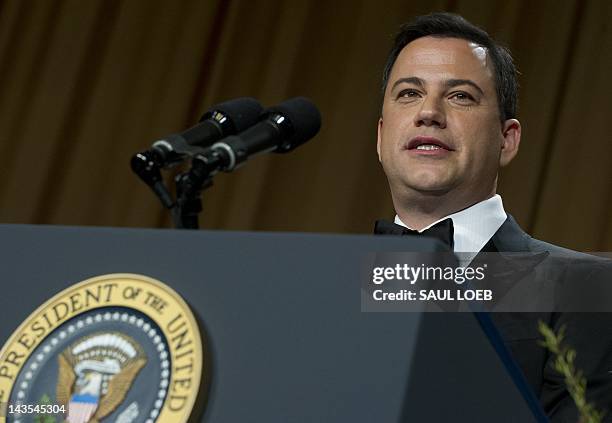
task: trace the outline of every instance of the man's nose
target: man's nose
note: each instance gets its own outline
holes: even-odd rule
[[[441,101],[432,97],[427,97],[421,104],[420,108],[415,116],[415,126],[437,126],[440,128],[445,128],[446,124],[445,113]]]

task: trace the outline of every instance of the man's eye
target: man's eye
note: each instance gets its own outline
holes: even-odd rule
[[[456,92],[451,94],[450,98],[462,102],[469,102],[474,101],[474,97],[469,94],[465,92]]]
[[[417,91],[410,89],[399,91],[398,98],[415,98],[419,97],[419,93]]]

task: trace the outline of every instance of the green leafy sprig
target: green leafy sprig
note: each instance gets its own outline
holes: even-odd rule
[[[539,344],[548,349],[554,356],[554,369],[563,376],[566,387],[578,409],[579,415],[579,423],[601,423],[604,413],[595,409],[594,405],[586,401],[586,389],[587,383],[586,379],[581,371],[576,369],[574,364],[576,356],[576,351],[563,344],[566,326],[562,326],[556,334],[550,327],[540,320],[538,326],[540,332],[544,338]]]

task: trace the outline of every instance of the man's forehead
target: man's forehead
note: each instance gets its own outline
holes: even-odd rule
[[[464,39],[443,37],[433,37],[429,36],[417,39],[406,45],[398,57],[398,62],[410,65],[436,66],[468,64],[467,62],[474,66],[487,68],[488,62],[488,52],[486,48],[475,43]]]

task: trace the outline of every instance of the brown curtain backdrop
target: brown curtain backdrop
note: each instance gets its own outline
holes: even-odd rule
[[[203,227],[213,229],[369,233],[374,219],[394,216],[385,178],[375,155],[376,126],[380,105],[380,76],[391,39],[400,24],[415,15],[442,10],[460,13],[511,47],[521,73],[520,117],[524,130],[520,156],[501,175],[499,190],[506,207],[533,236],[580,250],[612,250],[612,140],[608,131],[612,116],[612,1],[515,1],[295,0],[0,0],[0,223],[170,227],[170,221],[152,193],[129,171],[129,157],[160,137],[190,127],[211,104],[237,96],[254,96],[268,106],[299,94],[312,98],[321,109],[324,124],[318,137],[290,154],[257,156],[233,174],[219,174],[212,188],[204,193]]]

